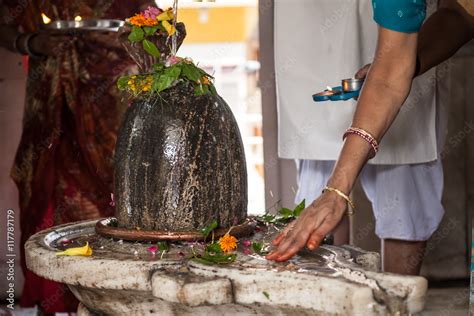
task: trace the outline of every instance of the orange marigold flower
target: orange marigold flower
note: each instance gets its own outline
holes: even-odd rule
[[[237,248],[237,243],[238,241],[236,237],[229,235],[229,233],[227,233],[219,239],[219,244],[222,250],[222,251],[227,252],[234,250]]]
[[[139,13],[141,14],[137,14],[129,19],[128,22],[133,25],[136,26],[142,27],[143,26],[154,26],[158,25],[158,21],[155,19],[146,18],[143,14]]]

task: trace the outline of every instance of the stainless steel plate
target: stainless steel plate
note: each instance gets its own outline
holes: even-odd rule
[[[94,31],[113,32],[117,32],[119,28],[124,25],[124,21],[120,20],[92,20],[74,21],[58,20],[42,26],[43,31],[44,30],[56,32],[73,32]]]

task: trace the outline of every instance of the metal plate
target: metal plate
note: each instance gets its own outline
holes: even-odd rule
[[[43,30],[55,32],[81,32],[92,31],[113,32],[117,32],[119,28],[124,25],[124,21],[120,20],[92,20],[74,21],[58,20],[42,26]]]
[[[339,86],[335,87],[332,87],[333,92],[334,91],[338,93],[330,96],[326,95],[321,95],[321,93],[314,94],[312,97],[315,102],[330,101],[343,101],[348,100],[352,98],[357,97],[359,96],[360,90],[355,91],[351,92],[343,92],[342,87],[343,86]]]

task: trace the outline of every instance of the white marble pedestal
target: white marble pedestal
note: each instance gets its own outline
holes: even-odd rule
[[[325,245],[313,252],[304,252],[288,263],[280,264],[270,262],[257,255],[246,255],[239,252],[237,261],[228,265],[206,265],[187,259],[180,249],[172,250],[162,258],[147,252],[149,245],[116,241],[96,235],[94,230],[95,220],[53,227],[32,236],[26,244],[26,259],[28,268],[38,275],[68,285],[81,302],[78,315],[289,315],[408,315],[422,310],[428,282],[423,278],[379,273],[379,255],[348,246],[338,247]],[[95,251],[91,257],[70,257],[56,256],[55,252],[61,247],[61,242],[65,240],[89,241]]]

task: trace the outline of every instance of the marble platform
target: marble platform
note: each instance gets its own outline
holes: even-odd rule
[[[271,315],[406,315],[420,312],[423,308],[428,283],[424,278],[381,273],[379,254],[348,246],[340,247],[325,245],[312,252],[304,251],[287,263],[271,262],[256,254],[244,254],[239,247],[237,259],[234,263],[226,265],[206,265],[190,259],[190,248],[200,246],[192,243],[178,243],[164,254],[159,253],[153,254],[148,251],[150,244],[124,242],[98,236],[94,231],[95,220],[58,226],[33,235],[25,244],[27,266],[33,272],[48,279],[67,284],[81,302],[78,315]],[[93,249],[93,255],[89,257],[70,257],[56,256],[56,252],[76,243],[83,245],[87,240]],[[271,239],[271,235],[256,234],[253,238],[260,241],[264,238]]]

